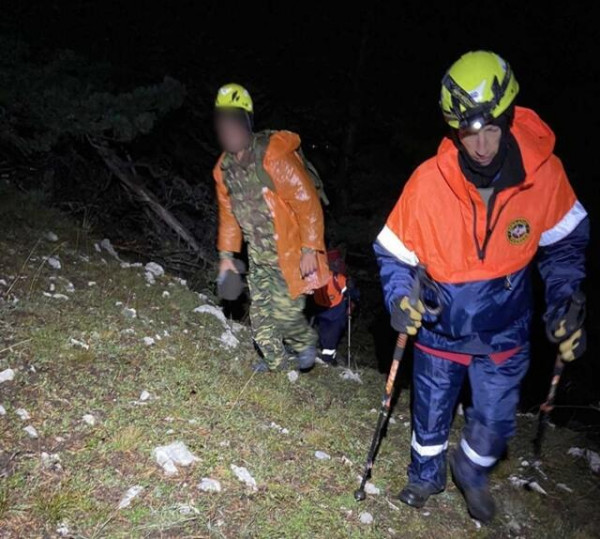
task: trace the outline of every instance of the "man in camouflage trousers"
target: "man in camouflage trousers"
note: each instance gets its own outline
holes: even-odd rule
[[[264,359],[254,367],[259,373],[286,367],[289,359],[284,343],[297,354],[298,366],[302,371],[311,368],[315,363],[317,335],[304,317],[305,295],[322,286],[327,281],[328,271],[324,250],[322,210],[317,192],[298,152],[300,141],[298,136],[289,132],[277,132],[267,136],[252,133],[253,106],[249,93],[240,85],[230,84],[219,89],[216,101],[215,127],[224,152],[214,170],[219,206],[219,223],[218,246],[220,257],[220,277],[230,271],[235,273],[234,254],[241,252],[242,238],[247,242],[249,265],[248,281],[251,299],[250,316],[254,340]]]

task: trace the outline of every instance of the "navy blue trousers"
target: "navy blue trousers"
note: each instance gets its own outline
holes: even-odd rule
[[[519,399],[519,387],[529,365],[529,345],[527,344],[503,363],[497,364],[487,356],[474,356],[469,366],[434,356],[415,347],[413,379],[413,397],[411,453],[411,462],[408,468],[409,482],[424,484],[438,490],[445,488],[447,476],[446,459],[449,433],[456,404],[466,375],[468,374],[472,392],[472,406],[466,410],[466,420],[457,454],[457,465],[460,470],[462,481],[470,486],[481,486],[486,483],[489,471],[504,452],[508,441],[516,432],[516,410]]]
[[[345,297],[340,304],[332,308],[323,310],[316,315],[316,320],[318,328],[319,344],[323,358],[328,359],[335,359],[337,347],[345,331],[347,323],[347,300]]]

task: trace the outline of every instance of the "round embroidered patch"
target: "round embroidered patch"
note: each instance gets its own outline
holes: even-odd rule
[[[519,245],[525,242],[529,238],[531,230],[529,222],[526,219],[520,218],[512,221],[509,225],[507,229],[507,238],[509,242],[514,245]]]

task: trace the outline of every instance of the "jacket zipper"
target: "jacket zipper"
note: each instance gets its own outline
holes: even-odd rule
[[[499,209],[493,224],[490,223],[494,208],[497,193],[493,193],[488,204],[488,208],[486,214],[486,233],[484,239],[483,244],[480,244],[477,235],[477,210],[476,205],[472,198],[469,196],[474,214],[473,221],[473,232],[474,240],[479,259],[482,263],[485,259],[487,248],[492,235],[495,230],[502,212],[512,198],[517,194],[518,190],[509,196]]]

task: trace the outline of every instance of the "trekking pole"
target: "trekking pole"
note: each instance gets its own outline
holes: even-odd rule
[[[351,340],[352,318],[352,314],[351,301],[348,296],[347,302],[348,300],[347,313],[347,368],[351,370]]]
[[[354,493],[354,497],[356,501],[363,501],[366,497],[365,486],[371,474],[375,458],[381,439],[381,434],[386,423],[389,417],[397,372],[405,350],[408,340],[408,334],[404,333],[400,333],[397,338],[392,364],[387,379],[385,389],[375,430],[367,457],[365,466],[359,487]],[[416,274],[409,298],[409,301],[412,306],[416,306],[421,296],[421,284],[425,274],[425,267],[420,264],[417,268]]]
[[[534,456],[538,459],[541,455],[541,451],[543,439],[548,425],[550,421],[550,414],[554,407],[554,402],[557,390],[564,367],[560,354],[558,354],[555,362],[554,369],[549,391],[545,402],[540,405],[537,432],[536,436],[533,442],[534,446]]]
[[[554,403],[558,387],[565,365],[559,352],[556,358],[551,382],[548,394],[544,403],[540,405],[537,431],[535,439],[533,440],[534,450],[534,456],[538,459],[541,455],[542,445],[545,433],[550,420],[550,414],[554,408]],[[570,335],[579,329],[583,323],[585,315],[585,296],[581,291],[577,291],[573,296],[567,313],[565,318],[566,322],[566,334]],[[548,336],[552,342],[560,342],[549,332]]]

